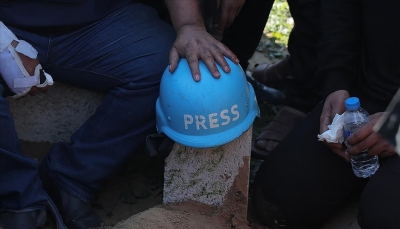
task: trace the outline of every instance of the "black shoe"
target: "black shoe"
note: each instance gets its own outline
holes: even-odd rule
[[[46,211],[44,210],[34,210],[36,211],[19,212],[15,212],[5,211],[1,213],[0,214],[0,228],[3,229],[35,229],[38,227],[43,226],[46,221]]]
[[[39,175],[42,181],[43,187],[46,191],[49,196],[56,206],[66,227],[69,229],[78,229],[99,228],[103,226],[103,223],[101,219],[95,212],[92,208],[90,203],[83,201],[62,189],[48,177],[48,176],[41,168]]]

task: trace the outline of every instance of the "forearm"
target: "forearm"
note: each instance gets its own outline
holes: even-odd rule
[[[183,27],[190,25],[192,26],[196,26],[205,30],[205,28],[201,14],[199,0],[164,0],[168,8],[172,22],[174,27],[177,31]]]

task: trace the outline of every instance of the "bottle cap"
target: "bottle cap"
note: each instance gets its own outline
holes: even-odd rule
[[[351,97],[345,100],[347,101],[345,103],[346,109],[351,110],[357,110],[360,106],[360,102],[358,98],[356,97]]]

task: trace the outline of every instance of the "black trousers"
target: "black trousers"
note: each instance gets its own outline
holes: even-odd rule
[[[338,208],[344,204],[351,197],[361,195],[360,199],[358,220],[360,225],[363,229],[400,229],[400,195],[400,157],[396,156],[380,159],[380,169],[369,179],[358,178],[352,173],[351,164],[335,154],[323,143],[317,140],[317,135],[319,131],[319,120],[322,108],[322,102],[313,110],[302,124],[285,138],[266,159],[256,174],[254,188],[260,188],[265,199],[275,207],[269,208],[271,217],[281,223],[286,225],[290,228],[320,228]],[[368,107],[374,106],[360,96],[361,103]],[[254,209],[260,211],[266,209]]]
[[[294,20],[295,25],[290,34],[288,45],[288,50],[290,54],[289,64],[292,69],[293,75],[289,76],[285,81],[285,93],[286,95],[285,104],[306,113],[310,112],[322,99],[315,90],[320,86],[316,85],[315,75],[317,67],[316,48],[320,35],[320,0],[288,0],[291,14]],[[246,69],[248,65],[248,61],[253,55],[260,40],[269,16],[274,0],[247,0],[241,11],[232,24],[224,33],[222,42],[230,48],[238,57],[243,68]]]
[[[320,36],[320,0],[288,0],[290,11],[294,21],[294,26],[290,34],[288,45],[288,50],[290,55],[289,64],[292,70],[292,75],[285,79],[285,105],[289,106],[307,113],[311,111],[322,99],[317,93],[318,85],[317,86],[315,78],[317,67],[317,46]]]

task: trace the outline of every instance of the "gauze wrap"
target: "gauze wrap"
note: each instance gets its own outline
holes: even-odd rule
[[[31,77],[23,65],[18,53],[25,55],[32,59],[36,59],[38,53],[30,44],[25,41],[17,39],[17,38],[0,20],[0,75],[9,88],[15,95],[11,96],[14,98],[18,98],[23,96],[30,91],[31,87],[34,86],[41,88],[54,83],[52,77],[43,70],[40,64],[36,66],[33,77],[32,75]],[[18,45],[15,48],[11,45],[12,41],[17,41]]]

